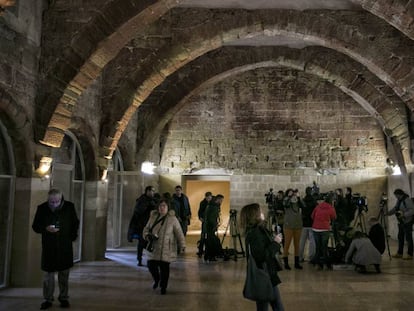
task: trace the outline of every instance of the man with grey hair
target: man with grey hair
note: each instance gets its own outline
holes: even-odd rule
[[[73,203],[64,200],[62,192],[57,189],[51,189],[48,193],[48,201],[38,206],[32,226],[33,230],[42,235],[42,253],[41,268],[44,272],[43,287],[43,295],[45,300],[41,305],[40,309],[47,309],[52,306],[54,298],[55,278],[55,273],[58,273],[59,294],[58,299],[62,308],[70,308],[68,292],[69,271],[73,264],[73,252],[72,243],[78,237],[79,221]]]

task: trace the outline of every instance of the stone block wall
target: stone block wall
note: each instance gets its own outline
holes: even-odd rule
[[[310,77],[304,73],[288,69],[273,68],[271,69],[257,69],[219,83],[190,98],[169,125],[165,143],[162,147],[161,167],[173,174],[179,174],[193,168],[223,168],[231,170],[236,174],[283,175],[302,174],[302,169],[313,169],[323,175],[334,167],[341,170],[354,170],[384,167],[386,158],[384,136],[374,119],[361,107],[330,84]]]

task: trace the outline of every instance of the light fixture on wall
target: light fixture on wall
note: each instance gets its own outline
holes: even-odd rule
[[[395,163],[392,159],[388,158],[387,158],[386,162],[386,166],[385,171],[386,169],[387,174],[394,176],[400,176],[401,174],[401,169],[399,165]]]
[[[153,162],[146,161],[142,163],[141,168],[141,172],[145,174],[151,175],[155,174],[154,170],[156,167]]]
[[[53,160],[51,157],[44,156],[40,159],[39,164],[39,165],[36,171],[36,172],[40,177],[48,179],[51,167]]]

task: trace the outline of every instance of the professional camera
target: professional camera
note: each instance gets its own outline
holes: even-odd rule
[[[147,251],[152,252],[153,252],[154,248],[154,243],[159,239],[158,235],[150,233],[150,234],[147,235],[146,238],[148,242],[146,248]]]
[[[229,213],[230,211],[230,216],[236,216],[237,214],[237,210],[233,209],[230,209]]]
[[[367,200],[365,196],[360,196],[362,195],[358,193],[354,193],[352,196],[352,201],[358,209],[359,214],[360,213],[363,211],[367,212],[368,210]]]

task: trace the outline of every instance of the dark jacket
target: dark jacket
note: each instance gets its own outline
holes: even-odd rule
[[[68,269],[73,266],[73,255],[72,242],[76,240],[78,234],[79,222],[73,202],[63,201],[63,205],[53,212],[49,207],[48,202],[46,202],[38,206],[37,209],[32,226],[34,231],[42,235],[42,249],[41,270],[49,272],[62,271]],[[59,232],[55,233],[51,233],[46,230],[46,227],[57,223],[59,221]]]
[[[303,199],[302,215],[303,227],[309,228],[313,227],[312,226],[313,221],[311,216],[313,211],[317,204],[317,202],[312,194],[307,194]]]
[[[369,234],[369,238],[373,244],[381,254],[383,254],[385,250],[386,246],[385,241],[385,234],[384,229],[381,224],[377,223],[370,228]]]
[[[213,230],[215,231],[217,229],[219,220],[220,212],[220,205],[214,202],[210,202],[207,207],[204,214],[205,218],[204,220],[206,227],[206,229],[210,231]]]
[[[154,198],[143,194],[136,201],[134,212],[130,221],[129,226],[127,239],[131,242],[134,235],[142,236],[143,230],[150,217],[150,212],[156,208],[156,202]]]
[[[255,260],[258,267],[259,268],[263,269],[263,263],[267,263],[266,264],[273,286],[277,285],[281,283],[281,281],[277,273],[274,256],[276,256],[276,252],[279,252],[280,248],[280,244],[272,240],[270,234],[264,226],[260,225],[257,225],[252,227],[248,228],[245,242],[248,255],[248,247],[250,246],[251,253]]]
[[[209,203],[207,200],[208,199],[203,199],[200,203],[199,205],[198,216],[199,219],[204,221],[205,215],[205,211]]]
[[[179,197],[175,194],[173,194],[173,198],[175,213],[177,217],[182,224],[187,225],[189,224],[189,220],[191,217],[191,209],[188,197],[183,193],[182,192],[181,197]]]

